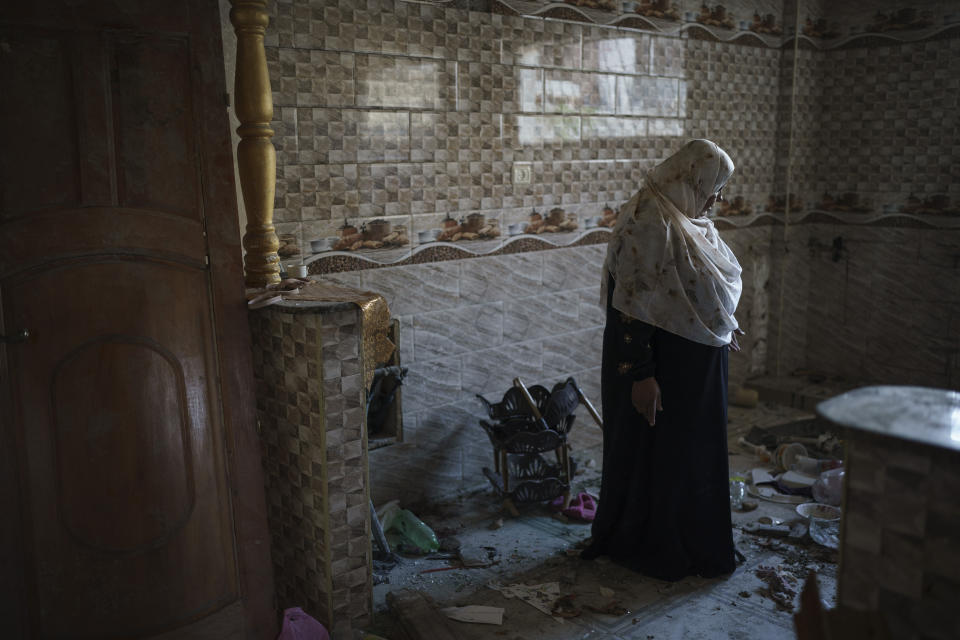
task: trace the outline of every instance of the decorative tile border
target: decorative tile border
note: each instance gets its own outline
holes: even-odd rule
[[[304,260],[310,274],[325,274],[350,271],[480,257],[503,255],[606,243],[610,236],[610,229],[600,228],[575,233],[571,236],[558,235],[566,241],[558,242],[548,234],[542,236],[520,235],[492,245],[480,242],[459,244],[447,242],[435,242],[419,246],[411,250],[387,255],[383,253],[373,255],[361,253],[329,252],[316,255]],[[832,224],[857,226],[960,230],[960,216],[943,216],[900,214],[865,215],[814,210],[791,212],[789,219],[789,225]],[[756,214],[715,217],[714,224],[720,231],[784,225],[787,217],[781,212],[761,212]],[[394,257],[393,261],[386,261],[387,257]]]
[[[728,0],[723,3],[682,0],[663,3],[646,1],[605,2],[601,0],[567,0],[563,2],[548,0],[492,0],[491,12],[507,15],[536,17],[640,30],[673,35],[685,33],[692,38],[750,46],[793,48],[796,31],[788,16],[784,16],[782,3],[769,0]],[[821,3],[807,2],[801,8],[804,21],[799,34],[801,48],[830,49],[916,42],[955,35],[960,25],[960,13],[948,1],[938,0],[907,4],[899,0],[871,3],[868,8],[851,3],[831,4],[828,9]]]

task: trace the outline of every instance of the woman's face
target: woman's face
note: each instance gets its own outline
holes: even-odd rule
[[[722,188],[708,198],[703,209],[700,213],[702,215],[706,214],[715,203],[723,201],[722,194]]]

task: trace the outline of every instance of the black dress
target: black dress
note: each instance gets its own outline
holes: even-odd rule
[[[609,280],[602,363],[602,401],[604,428],[602,481],[598,511],[592,528],[593,542],[582,554],[585,559],[607,554],[615,561],[651,577],[674,581],[690,575],[712,577],[732,572],[735,568],[728,486],[729,478],[726,435],[728,347],[705,346],[623,315],[611,306],[614,281]],[[632,382],[654,375],[661,389],[663,411],[658,413],[654,428],[634,408],[631,399]]]

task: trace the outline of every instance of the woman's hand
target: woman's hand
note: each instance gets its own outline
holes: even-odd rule
[[[732,331],[731,337],[731,341],[729,345],[731,350],[737,352],[741,351],[741,347],[739,344],[737,336],[740,335],[745,335],[745,332],[741,328],[737,328]]]
[[[653,376],[638,381],[634,381],[631,390],[631,397],[632,403],[636,410],[646,419],[650,426],[654,426],[656,417],[656,411],[662,411],[661,395],[659,386]]]

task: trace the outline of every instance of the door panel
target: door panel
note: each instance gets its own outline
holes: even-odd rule
[[[0,87],[4,87],[4,119],[13,126],[6,127],[4,149],[0,156],[0,175],[4,176],[0,189],[0,215],[8,217],[20,211],[70,206],[79,203],[79,159],[76,144],[73,87],[68,34],[30,30],[21,31],[0,28]],[[41,170],[27,162],[20,150],[35,146],[57,151],[46,159]],[[31,100],[9,100],[9,88],[31,88]],[[49,110],[44,105],[63,105],[67,108]]]
[[[236,574],[221,430],[215,406],[216,371],[209,308],[195,303],[206,298],[205,270],[144,259],[103,260],[92,259],[49,267],[16,279],[3,290],[9,321],[25,326],[49,318],[56,331],[36,335],[36,342],[9,352],[10,367],[20,373],[13,385],[31,427],[22,434],[25,472],[31,490],[30,513],[38,601],[43,605],[38,621],[44,637],[68,636],[79,619],[87,619],[86,634],[100,637],[135,636],[166,630],[221,607],[237,598]],[[89,282],[111,282],[110,286],[91,288]],[[57,325],[54,316],[76,321]]]
[[[1,414],[0,507],[9,516],[0,536],[0,624],[6,637],[144,638],[149,637],[261,638],[276,635],[263,492],[252,401],[253,388],[240,253],[216,3],[40,0],[18,5],[0,15],[0,117],[12,123],[13,152],[0,157],[0,334],[29,329],[30,342],[0,345],[0,399],[9,410]]]
[[[191,217],[198,213],[197,175],[197,153],[193,129],[194,119],[190,97],[189,41],[180,37],[142,35],[137,37],[121,37],[110,42],[112,74],[111,92],[116,124],[115,130],[119,202],[121,206],[172,212]],[[157,91],[157,78],[163,78],[164,91]]]
[[[167,543],[188,521],[196,495],[192,476],[187,403],[183,367],[174,355],[146,336],[104,335],[75,349],[54,365],[50,397],[58,495],[57,505],[65,532],[77,543],[108,553],[141,552]],[[109,387],[113,393],[104,397],[99,391]],[[122,525],[118,527],[117,514],[122,516]]]

